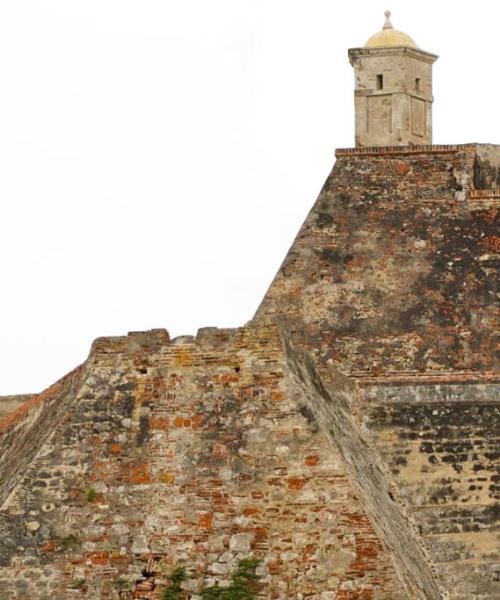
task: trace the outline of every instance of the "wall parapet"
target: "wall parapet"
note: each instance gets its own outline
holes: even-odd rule
[[[469,197],[473,199],[492,198],[500,198],[500,188],[496,188],[492,189],[478,189],[469,191]]]
[[[0,422],[6,416],[14,412],[23,404],[34,397],[36,394],[18,394],[16,395],[12,395],[0,396]]]
[[[474,151],[478,144],[462,144],[460,145],[427,145],[395,146],[366,147],[346,148],[340,148],[335,150],[335,154],[336,158],[356,155],[361,156],[365,155],[376,156],[424,154],[454,153],[462,151]]]

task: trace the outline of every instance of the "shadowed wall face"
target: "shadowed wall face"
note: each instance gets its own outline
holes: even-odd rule
[[[498,219],[499,195],[496,188],[496,166],[500,149],[466,146],[444,147],[430,146],[422,149],[379,149],[338,151],[338,159],[315,205],[308,216],[256,315],[257,320],[280,317],[295,331],[301,342],[324,361],[331,360],[345,371],[357,376],[407,375],[426,373],[431,376],[453,372],[470,372],[484,378],[498,366],[497,300],[499,256]],[[475,184],[491,185],[493,189],[476,189]]]
[[[380,451],[399,486],[401,496],[427,545],[433,561],[452,598],[458,600],[468,600],[474,597],[494,598],[498,594],[500,583],[496,581],[499,565],[500,534],[499,530],[500,512],[500,421],[499,384],[443,384],[437,385],[372,385],[365,389],[365,397],[367,421]]]

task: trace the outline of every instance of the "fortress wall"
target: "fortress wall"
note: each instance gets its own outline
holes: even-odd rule
[[[22,403],[19,408],[0,419],[0,510],[9,493],[23,475],[25,470],[52,432],[57,422],[61,420],[67,408],[67,401],[78,382],[81,372],[81,368],[77,368],[42,393],[34,396]]]
[[[230,330],[204,329],[196,335],[171,340],[165,330],[132,333],[123,337],[97,339],[86,364],[0,421],[0,487],[4,498],[0,514],[0,597],[9,600],[65,600],[72,597],[123,600],[159,598],[175,566],[187,568],[186,591],[195,598],[203,585],[226,584],[241,557],[258,557],[262,597],[279,600],[293,597],[326,600],[396,600],[439,597],[428,555],[453,600],[485,600],[498,594],[498,407],[495,383],[499,380],[495,321],[498,265],[498,148],[471,145],[344,150],[250,327]],[[293,350],[286,357],[274,321],[315,358],[314,367]],[[356,386],[330,368],[332,363],[362,386],[362,396],[357,398]]]
[[[202,585],[227,582],[239,559],[250,556],[260,558],[261,597],[279,599],[315,597],[325,600],[409,600],[345,468],[343,459],[319,428],[288,368],[275,327],[232,330],[201,330],[196,339],[182,338],[169,342],[166,335],[147,333],[96,341],[85,368],[85,376],[72,412],[33,461],[0,516],[0,551],[6,566],[0,569],[0,597],[10,600],[65,600],[71,597],[91,598],[158,599],[168,582],[168,573],[178,565],[188,570],[187,588],[194,597]]]
[[[366,389],[359,413],[375,436],[379,450],[393,472],[402,498],[424,537],[428,551],[436,564],[443,584],[456,600],[493,598],[500,593],[498,578],[499,545],[498,482],[499,459],[498,408],[498,287],[499,256],[498,233],[499,197],[495,170],[500,161],[499,146],[463,146],[355,149],[340,151],[333,170],[255,316],[256,323],[277,319],[293,332],[294,345],[307,347],[320,365],[332,364],[358,381]],[[478,164],[484,172],[477,176]]]
[[[450,597],[459,600],[468,600],[472,597],[493,598],[500,593],[498,550],[500,546],[500,408],[498,384],[442,384],[437,386],[426,385],[370,386],[364,390],[370,430],[374,433],[379,449],[399,484],[400,493],[426,541],[432,558],[448,587],[452,590]]]
[[[364,149],[338,151],[338,159],[317,201],[306,220],[256,314],[256,321],[279,318],[295,331],[297,342],[315,352],[322,361],[331,360],[345,372],[356,376],[397,374],[466,372],[481,373],[498,369],[497,299],[499,262],[498,241],[498,198],[474,196],[474,164],[480,147],[470,145],[420,148]],[[488,152],[498,157],[500,148],[489,147]]]

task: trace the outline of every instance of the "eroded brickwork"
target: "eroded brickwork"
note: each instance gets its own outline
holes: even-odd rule
[[[245,556],[259,559],[260,597],[279,600],[489,600],[500,596],[499,522],[498,313],[498,209],[500,202],[500,152],[497,147],[469,145],[342,150],[329,178],[250,326],[234,330],[201,329],[197,337],[170,339],[165,329],[97,340],[86,363],[0,421],[0,598],[8,600],[119,599],[158,599],[168,583],[168,574],[176,565],[187,568],[184,597],[199,600],[203,585],[227,584],[233,567]]]
[[[257,313],[257,319],[284,317],[303,344],[317,353],[324,362],[329,359],[355,375],[464,371],[484,374],[498,367],[498,227],[498,198],[494,193],[468,199],[473,188],[474,164],[482,164],[476,146],[375,149],[338,151],[338,159],[316,203],[305,222]]]
[[[162,331],[97,340],[80,376],[79,388],[65,398],[65,416],[39,450],[0,510],[0,597],[11,600],[85,598],[159,598],[171,569],[182,564],[188,570],[187,597],[196,598],[202,584],[226,581],[239,558],[250,556],[260,559],[261,597],[266,598],[320,598],[324,600],[373,600],[409,598],[404,579],[398,579],[391,554],[374,528],[364,502],[330,436],[319,426],[302,389],[291,374],[274,326],[236,330],[201,330],[196,339],[182,338],[171,342]],[[417,598],[436,598],[428,565],[424,560],[415,569],[426,574]]]
[[[362,385],[366,394],[360,405],[360,419],[365,421],[397,483],[400,496],[420,532],[450,598],[483,600],[500,597],[500,549],[498,497],[499,465],[499,371],[498,286],[499,243],[498,228],[500,147],[487,145],[341,149],[332,172],[255,316],[258,322],[277,319],[294,334],[295,343],[312,351],[319,365],[334,364]]]
[[[77,368],[42,393],[27,400],[15,411],[9,413],[0,420],[0,507],[12,490],[23,476],[42,444],[52,435],[57,424],[66,417],[67,405],[68,400],[72,397],[79,384],[82,368]],[[0,562],[2,557],[0,552]]]

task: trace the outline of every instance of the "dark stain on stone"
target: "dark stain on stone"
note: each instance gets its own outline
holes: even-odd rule
[[[500,169],[491,165],[489,161],[485,160],[481,160],[476,156],[474,161],[473,170],[473,182],[475,189],[479,190],[500,187]]]
[[[461,191],[463,190],[463,186],[458,182],[456,175],[455,170],[453,166],[452,166],[448,169],[449,175],[449,188],[453,191]]]
[[[122,400],[121,400],[123,408],[122,412],[125,417],[131,418],[133,414],[135,402],[134,397],[130,395],[125,395],[127,396],[124,396]]]
[[[313,412],[309,407],[305,405],[299,406],[299,411],[302,416],[307,419],[309,425],[314,433],[318,431],[319,427],[317,421]]]
[[[330,213],[322,211],[318,213],[318,217],[316,222],[318,227],[321,228],[325,228],[330,226],[334,223],[334,219]]]
[[[138,385],[134,382],[131,382],[122,384],[116,386],[119,391],[124,392],[130,391],[134,390],[137,386]]]
[[[139,420],[139,430],[137,434],[136,441],[136,445],[140,447],[143,445],[147,438],[149,430],[149,422],[147,416],[141,416]]]

